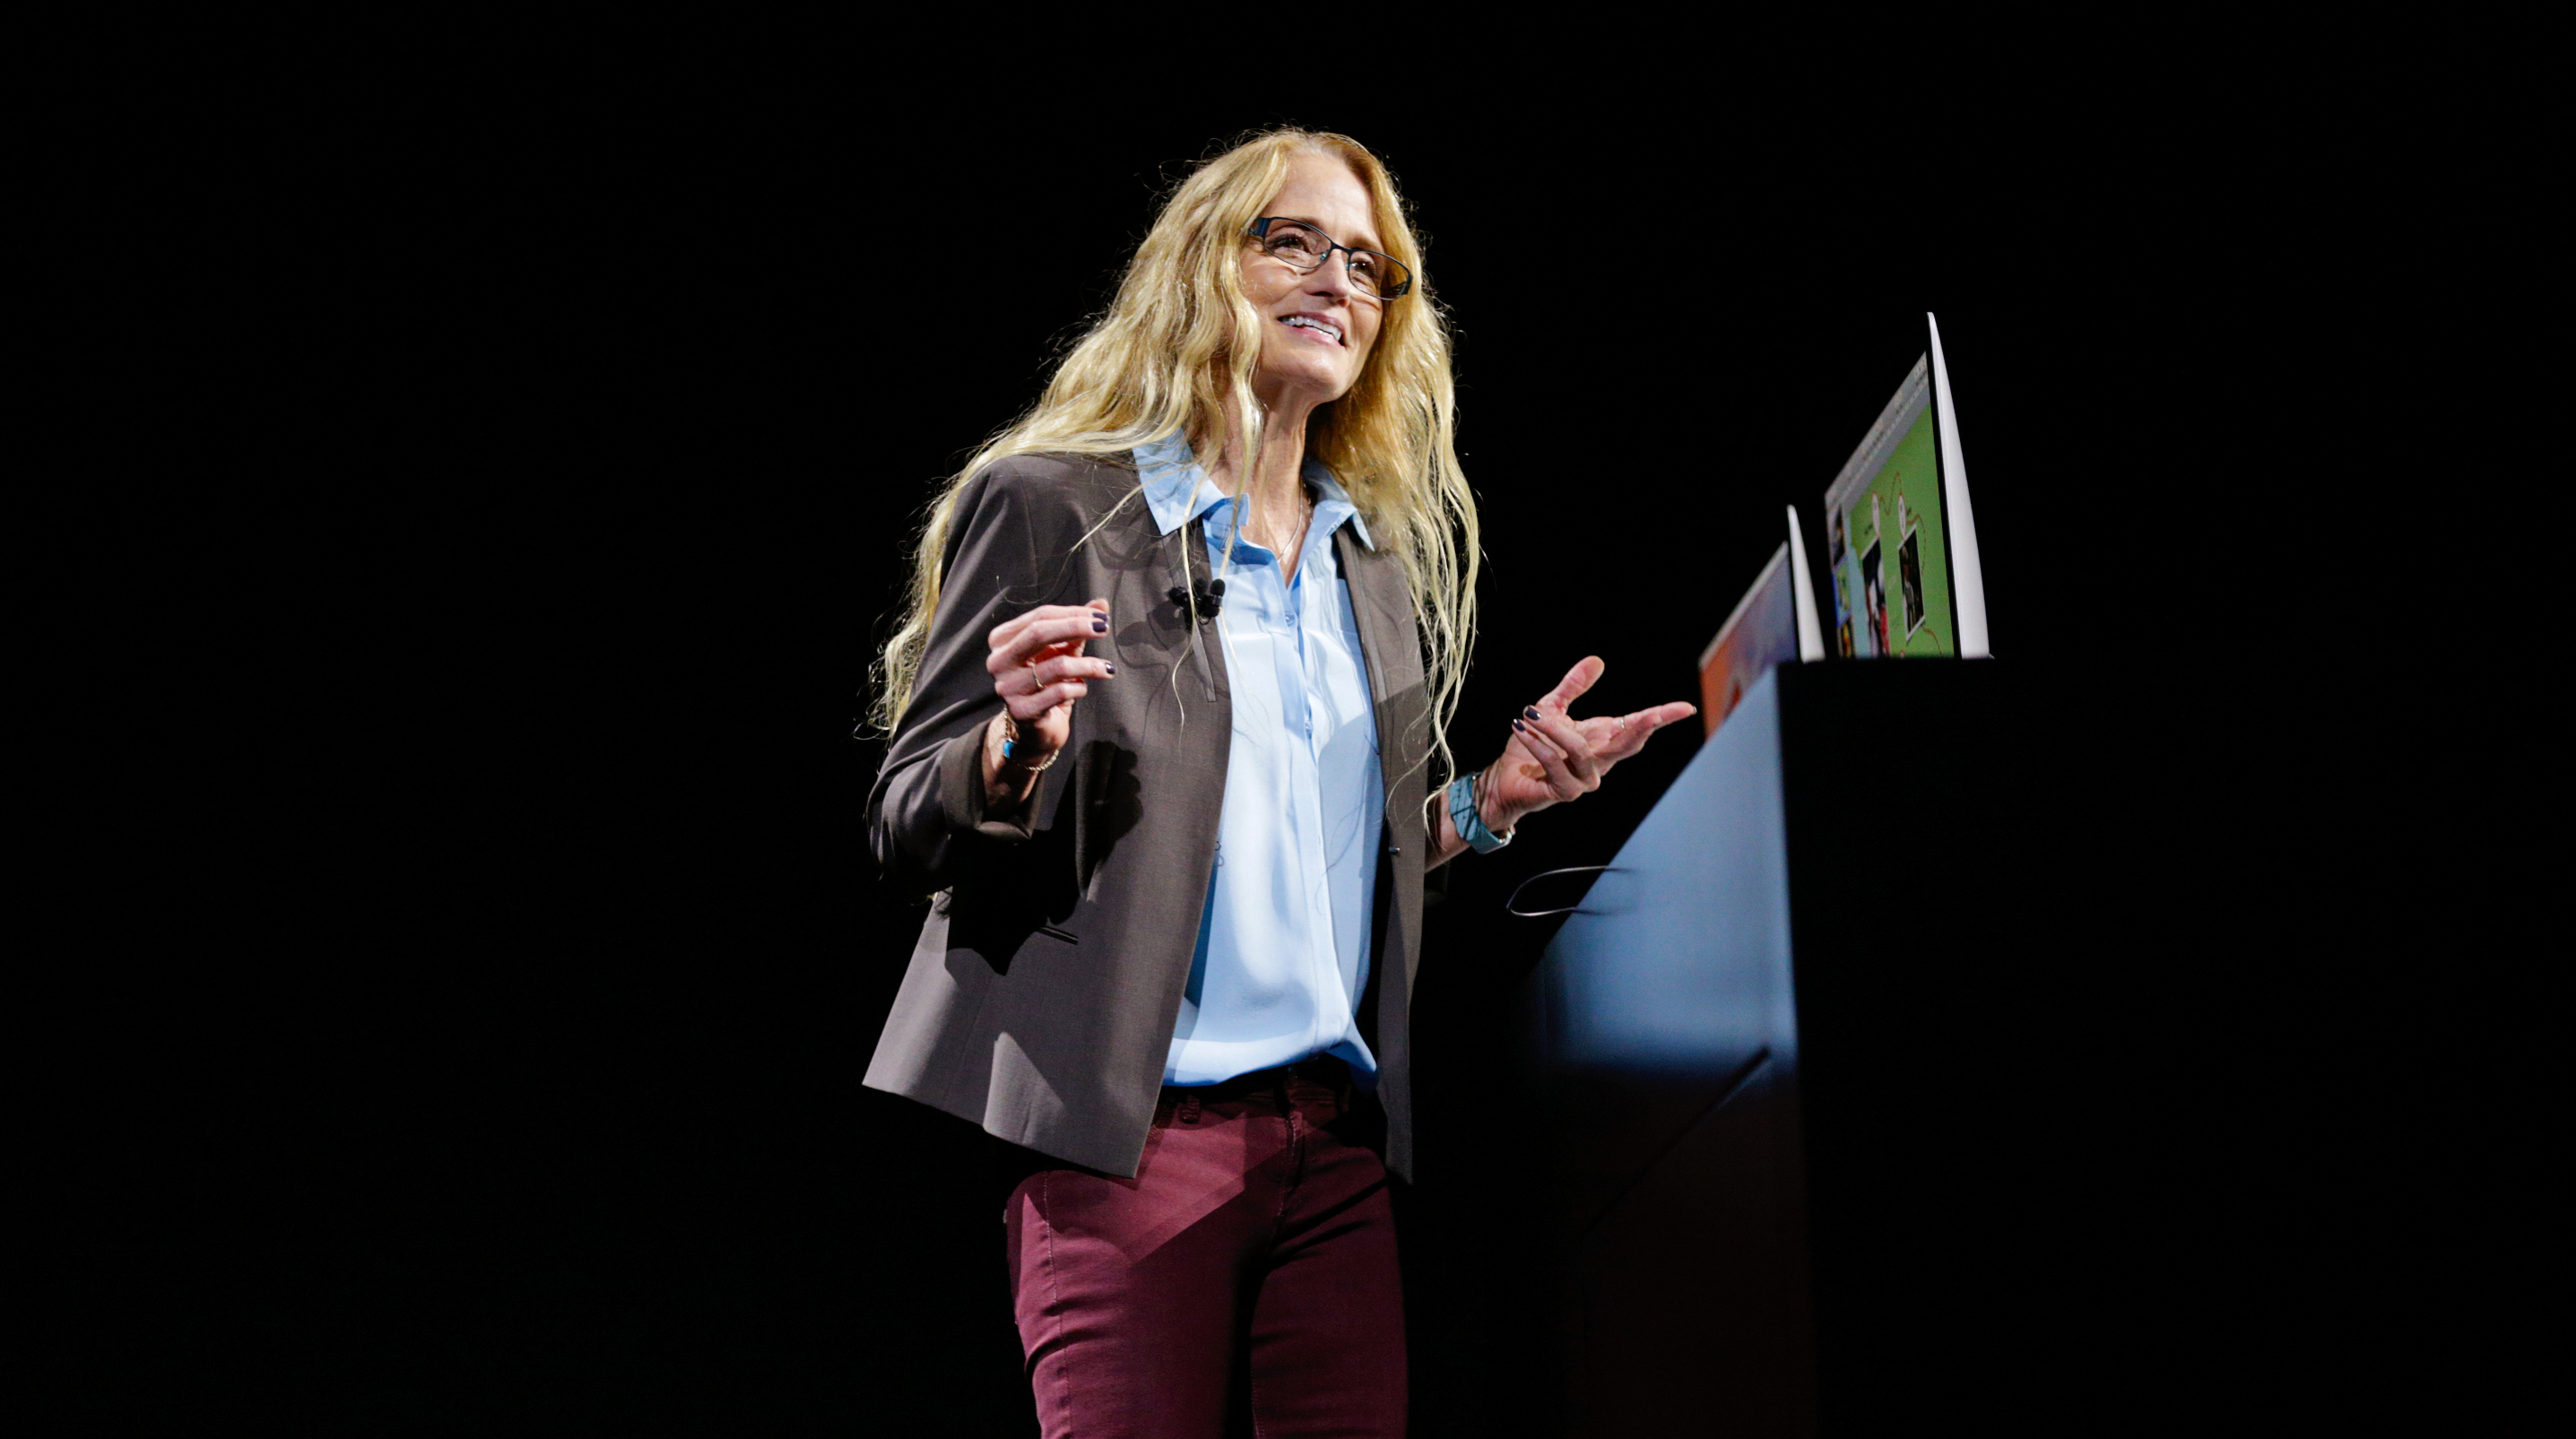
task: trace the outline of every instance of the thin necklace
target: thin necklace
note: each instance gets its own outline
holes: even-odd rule
[[[1272,539],[1277,540],[1283,538],[1289,541],[1291,546],[1301,545],[1308,525],[1311,521],[1313,506],[1301,478],[1296,489],[1298,519],[1292,529],[1285,531],[1272,530]],[[1286,555],[1294,552],[1292,548],[1283,547],[1275,543],[1269,547],[1274,553]]]

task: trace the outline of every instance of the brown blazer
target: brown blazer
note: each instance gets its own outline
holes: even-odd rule
[[[973,1121],[998,1137],[1087,1168],[1132,1177],[1143,1152],[1196,941],[1216,846],[1231,730],[1227,677],[1213,619],[1185,646],[1189,618],[1167,592],[1208,572],[1199,522],[1159,535],[1131,465],[1082,456],[1024,455],[997,462],[960,492],[945,554],[945,581],[913,694],[870,794],[867,818],[872,850],[890,878],[936,896],[864,1081]],[[1373,698],[1386,799],[1370,980],[1359,1006],[1388,1123],[1388,1168],[1410,1179],[1412,1144],[1407,1012],[1420,952],[1430,711],[1419,642],[1401,564],[1367,547],[1347,524],[1334,537],[1356,615]],[[981,816],[981,729],[1003,707],[985,665],[990,628],[1027,608],[1107,596],[1112,629],[1086,649],[1118,666],[1074,706],[1070,741],[1018,823]]]

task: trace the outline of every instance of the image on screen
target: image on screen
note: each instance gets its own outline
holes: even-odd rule
[[[1937,460],[1938,432],[1931,400],[1927,357],[1917,363],[1825,496],[1837,642],[1850,657],[1956,655],[1949,562],[1944,533],[1942,483]]]

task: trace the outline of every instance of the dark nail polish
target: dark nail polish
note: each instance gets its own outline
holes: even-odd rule
[[[1531,720],[1537,720],[1541,717],[1539,712],[1533,707],[1527,707],[1524,712],[1526,717]]]
[[[1527,727],[1521,718],[1516,717],[1511,721],[1513,729],[1517,732],[1525,732]]]
[[[1095,617],[1092,627],[1094,634],[1105,634],[1109,627],[1105,617]]]
[[[1104,667],[1104,673],[1113,676],[1116,672],[1114,664],[1106,664]]]

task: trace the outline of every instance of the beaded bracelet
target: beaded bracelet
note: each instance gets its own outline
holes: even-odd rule
[[[1016,720],[1006,711],[1001,717],[1004,725],[1004,737],[1001,754],[1002,761],[1006,763],[1011,761],[1020,742]],[[1025,769],[1028,774],[1042,773],[1053,765],[1061,756],[1063,750],[1059,749],[1047,756],[1044,762]]]

